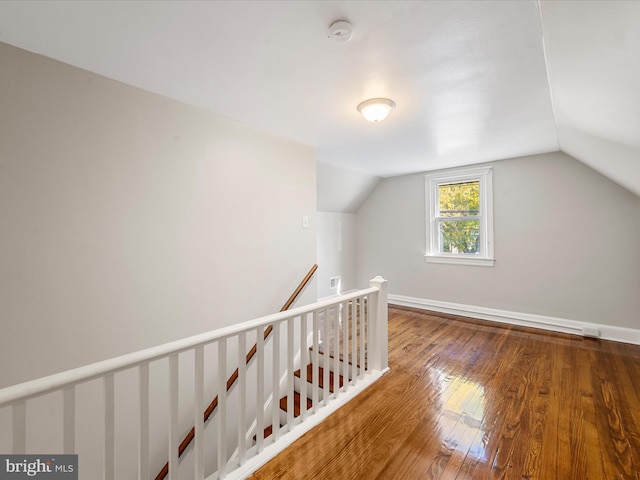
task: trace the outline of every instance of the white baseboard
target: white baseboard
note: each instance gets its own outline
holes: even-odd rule
[[[585,333],[592,329],[596,329],[599,334],[599,338],[638,345],[640,345],[640,330],[623,327],[586,322],[526,313],[508,311],[484,307],[461,304],[390,294],[387,301],[392,304],[470,317],[504,323],[584,336],[592,336]]]

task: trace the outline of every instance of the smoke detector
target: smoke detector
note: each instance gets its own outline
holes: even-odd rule
[[[347,42],[352,39],[352,34],[353,30],[352,26],[349,22],[340,20],[333,23],[329,28],[328,34],[328,38],[335,42],[339,43],[343,43]]]

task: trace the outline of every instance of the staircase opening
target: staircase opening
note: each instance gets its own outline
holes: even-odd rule
[[[384,279],[376,276],[368,287],[292,309],[288,300],[281,312],[0,390],[0,445],[10,445],[12,454],[34,454],[32,445],[41,445],[33,417],[45,399],[52,432],[60,441],[52,441],[49,452],[71,454],[88,444],[94,445],[90,464],[83,465],[83,456],[79,457],[79,468],[93,478],[114,479],[136,477],[143,479],[153,478],[152,470],[166,463],[156,478],[183,479],[241,478],[250,474],[345,403],[379,379],[388,369],[387,334],[387,285]],[[124,410],[137,419],[124,427],[118,413]],[[86,429],[87,413],[98,428]],[[214,400],[206,406],[205,393]],[[123,465],[123,452],[130,456]]]

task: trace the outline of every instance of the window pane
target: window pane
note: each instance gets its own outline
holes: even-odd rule
[[[470,182],[446,184],[438,185],[439,216],[452,217],[478,215],[480,207],[480,181],[474,181]]]
[[[474,254],[480,253],[480,220],[441,220],[439,223],[439,232],[441,252],[445,253]]]

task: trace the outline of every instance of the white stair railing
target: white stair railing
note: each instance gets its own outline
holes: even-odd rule
[[[243,478],[388,371],[386,280],[376,276],[369,288],[308,305],[13,386],[0,390],[0,445],[11,445],[12,454],[78,454],[80,478],[102,478],[106,480],[129,478],[148,479],[169,457],[169,479]],[[43,432],[30,421],[32,402],[41,405],[44,396],[52,399],[55,405],[47,409],[48,415],[59,416],[58,431],[52,433],[58,440],[46,446],[46,451],[33,451],[32,439]],[[102,436],[101,443],[81,436],[79,427],[89,420],[87,414],[102,419],[93,434]],[[179,439],[194,424],[195,438],[186,455],[178,459]],[[218,395],[217,409],[206,425],[203,416],[204,395]],[[80,445],[102,443],[100,454],[86,454],[92,461],[84,461]],[[240,365],[236,386],[227,392],[226,381],[229,370]],[[247,343],[257,343],[256,360],[245,366]],[[99,386],[100,403],[86,391],[86,385]],[[120,465],[124,445],[135,460]],[[300,415],[294,414],[293,406],[296,395],[301,396]],[[280,399],[286,399],[287,413],[281,416]],[[273,326],[272,335],[264,340],[263,333],[269,325]],[[306,376],[309,362],[313,365],[311,380]],[[264,431],[270,424],[273,434],[265,438]],[[121,388],[134,378],[135,388]],[[317,366],[323,366],[323,379],[319,378]],[[96,474],[95,457],[102,459]],[[48,419],[49,428],[55,428],[55,423]],[[340,375],[344,378],[342,386],[337,383]],[[88,397],[93,401],[88,405],[83,404]],[[155,452],[162,442],[166,446]],[[33,443],[43,448],[40,440]]]

